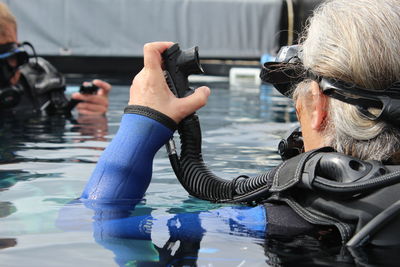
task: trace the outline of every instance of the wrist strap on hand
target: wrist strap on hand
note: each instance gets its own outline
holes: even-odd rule
[[[155,120],[167,127],[173,131],[177,129],[178,125],[176,122],[166,115],[158,111],[151,108],[145,106],[135,105],[128,105],[124,110],[124,114],[136,114],[145,116]]]

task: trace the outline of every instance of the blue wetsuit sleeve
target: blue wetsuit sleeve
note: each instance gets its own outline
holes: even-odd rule
[[[124,114],[117,134],[103,153],[98,162],[81,196],[83,199],[116,200],[122,200],[141,199],[143,196],[151,180],[153,159],[156,153],[162,145],[166,143],[173,133],[171,129],[165,126],[161,123],[148,117],[136,114]]]

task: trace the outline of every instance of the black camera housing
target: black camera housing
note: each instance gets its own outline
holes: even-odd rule
[[[24,89],[23,88],[20,84],[15,84],[17,85],[12,85],[0,88],[0,109],[3,109],[12,108],[16,106],[20,103],[21,98],[24,93]]]
[[[92,83],[89,83],[85,84],[87,83],[80,85],[80,90],[78,91],[82,94],[89,94],[93,95],[98,93],[97,92],[99,89],[100,88]]]
[[[286,137],[281,140],[278,146],[278,152],[282,159],[284,161],[300,154],[304,152],[304,146],[302,134],[300,126],[296,126],[288,132]]]
[[[165,74],[168,86],[175,95],[180,98],[184,97],[192,93],[194,91],[189,86],[188,76],[192,74],[203,74],[204,72],[200,64],[198,50],[198,46],[185,50],[181,50],[178,43],[175,43],[162,54],[164,60]]]

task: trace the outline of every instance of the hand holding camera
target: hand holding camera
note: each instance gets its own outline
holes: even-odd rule
[[[139,105],[149,107],[158,111],[166,115],[178,123],[187,116],[193,113],[198,109],[206,104],[210,91],[209,87],[201,87],[196,89],[194,93],[188,96],[178,94],[178,96],[184,98],[177,98],[171,91],[166,81],[163,70],[163,65],[167,68],[169,63],[163,60],[163,52],[170,48],[174,50],[173,43],[167,42],[156,42],[154,43],[149,43],[144,46],[144,67],[134,79],[130,89],[130,96],[129,105]],[[171,57],[176,65],[175,57]],[[171,75],[178,74],[175,72],[171,73]],[[189,89],[188,85],[184,88]],[[178,84],[174,81],[176,86]],[[182,77],[181,75],[176,77]]]
[[[107,111],[108,107],[108,98],[107,96],[111,89],[111,85],[108,83],[101,80],[94,80],[91,82],[85,82],[80,88],[79,93],[73,93],[71,101],[75,104],[77,109],[80,114],[87,115],[99,115],[103,114]]]

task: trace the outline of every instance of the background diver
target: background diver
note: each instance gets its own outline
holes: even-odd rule
[[[64,94],[66,84],[64,76],[55,69],[49,62],[42,58],[36,56],[33,46],[28,42],[19,43],[17,39],[17,23],[15,18],[8,8],[5,3],[0,3],[0,114],[4,117],[11,115],[16,116],[49,115],[57,114],[69,116],[70,110],[76,106],[79,114],[90,115],[100,115],[105,114],[108,108],[108,94],[111,89],[111,85],[106,82],[99,80],[93,80],[92,82],[99,90],[90,94],[74,93],[72,96],[72,101],[69,101]],[[29,56],[26,49],[30,47],[33,53],[33,58]]]

